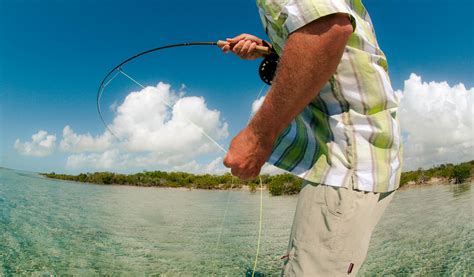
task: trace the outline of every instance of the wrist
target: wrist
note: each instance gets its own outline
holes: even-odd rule
[[[259,144],[260,144],[264,147],[272,147],[275,140],[280,132],[278,128],[272,124],[272,121],[266,120],[257,113],[250,122],[247,127],[250,131],[255,137]]]

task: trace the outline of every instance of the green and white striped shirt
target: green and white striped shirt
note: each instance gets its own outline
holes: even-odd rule
[[[378,45],[372,23],[368,13],[360,0],[257,0],[260,16],[266,31],[278,53],[282,51],[287,38],[290,33],[319,18],[333,13],[347,13],[355,29],[346,46],[344,53],[335,73],[313,101],[290,124],[280,135],[275,144],[268,162],[312,182],[341,187],[353,187],[358,190],[380,192],[392,191],[399,187],[402,158],[402,147],[397,110],[399,101],[391,86],[386,58]]]

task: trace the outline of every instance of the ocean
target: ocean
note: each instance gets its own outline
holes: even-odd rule
[[[244,276],[252,270],[257,243],[260,194],[247,191],[216,191],[95,185],[47,179],[37,174],[0,168],[0,275],[64,275],[87,276],[106,275],[205,276]],[[457,185],[436,185],[398,191],[373,234],[366,262],[358,276],[474,276],[474,223],[473,216],[474,192],[472,184]],[[263,199],[264,215],[262,240],[256,276],[279,276],[282,263],[280,257],[285,254],[297,196],[270,196],[265,190]]]

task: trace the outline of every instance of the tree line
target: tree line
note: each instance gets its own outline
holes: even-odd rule
[[[420,169],[413,171],[403,172],[401,176],[401,186],[410,183],[408,182],[413,182],[416,184],[421,184],[435,177],[439,178],[443,178],[448,180],[452,183],[457,184],[463,183],[469,179],[470,177],[474,175],[473,169],[474,167],[474,160],[470,160],[472,161],[462,163],[455,165],[450,163],[438,165],[426,170]]]
[[[45,177],[63,180],[82,182],[106,185],[123,185],[153,187],[181,187],[185,188],[222,190],[229,189],[238,189],[243,187],[244,185],[249,187],[251,191],[255,192],[260,185],[260,177],[264,188],[268,189],[271,195],[289,195],[299,193],[303,180],[291,174],[267,175],[262,175],[258,178],[252,180],[244,181],[234,177],[229,173],[222,175],[211,175],[209,174],[199,175],[183,172],[145,171],[140,173],[130,174],[123,174],[108,172],[82,173],[77,175],[71,175],[51,173],[42,173]],[[457,165],[449,164],[439,165],[427,170],[419,169],[415,171],[403,172],[401,178],[401,186],[411,182],[419,184],[423,183],[434,177],[446,178],[453,183],[463,183],[473,175],[474,161],[462,163]]]

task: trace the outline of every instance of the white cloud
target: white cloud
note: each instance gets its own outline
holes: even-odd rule
[[[118,149],[107,150],[102,153],[83,153],[70,155],[67,160],[66,166],[70,169],[85,169],[108,170],[120,172],[133,171],[139,171],[145,169],[153,169],[162,170],[167,169],[171,171],[181,171],[199,174],[223,174],[230,171],[222,165],[222,157],[218,157],[208,163],[200,163],[195,160],[187,161],[174,157],[170,159],[162,159],[152,153],[144,154],[140,154],[121,151]]]
[[[113,137],[107,130],[100,136],[93,137],[89,134],[76,134],[68,125],[63,129],[63,137],[60,144],[62,150],[66,152],[79,153],[69,156],[67,163],[68,168],[116,169],[137,168],[164,168],[173,170],[181,168],[186,168],[194,172],[208,173],[222,170],[217,167],[214,159],[209,165],[196,163],[193,158],[210,153],[219,153],[216,145],[209,141],[201,131],[202,130],[216,140],[228,137],[228,125],[221,120],[220,111],[208,109],[205,99],[201,97],[186,97],[183,92],[186,86],[182,85],[179,92],[173,91],[170,85],[161,82],[155,87],[147,87],[139,91],[130,93],[123,102],[115,107],[115,116],[109,127],[117,138]],[[87,151],[96,153],[82,153]]]
[[[400,114],[401,126],[405,144],[404,159],[404,171],[449,162],[456,163],[468,160],[474,159],[474,136],[473,123],[474,113],[473,109],[474,97],[474,88],[466,89],[462,83],[451,87],[447,82],[422,82],[421,78],[415,74],[411,74],[409,79],[405,81],[404,92],[397,91],[401,95]]]
[[[266,96],[261,96],[261,97],[255,100],[252,104],[252,115],[254,115],[260,108],[264,101],[265,97]]]
[[[110,128],[120,138],[126,141],[125,146],[132,151],[151,151],[171,155],[182,154],[191,152],[200,153],[205,153],[213,151],[217,148],[201,133],[200,128],[216,140],[228,137],[227,124],[220,121],[220,111],[208,109],[203,97],[186,97],[178,98],[177,94],[171,90],[170,85],[161,82],[155,87],[147,87],[139,92],[133,92],[128,95],[123,103],[118,107],[116,116]]]
[[[113,149],[111,150],[107,150],[102,153],[91,153],[87,154],[85,153],[70,155],[67,159],[66,167],[74,169],[87,168],[92,168],[104,170],[114,169],[119,168],[123,168],[127,165],[128,157],[126,154],[122,154],[118,149]]]
[[[14,144],[14,147],[20,154],[28,156],[33,156],[42,157],[50,155],[54,150],[56,146],[56,135],[48,135],[48,132],[44,131],[45,130],[41,130],[32,136],[32,140],[24,143],[17,139]]]
[[[103,135],[94,137],[90,133],[82,134],[77,134],[73,131],[71,127],[67,125],[64,128],[62,134],[62,139],[60,142],[60,146],[61,150],[67,152],[78,153],[87,151],[96,152],[100,152],[104,151],[110,147],[113,139],[109,132],[105,132]]]
[[[174,171],[182,171],[186,172],[202,174],[203,173],[220,175],[229,172],[230,170],[224,167],[222,163],[223,159],[222,157],[218,157],[207,164],[201,164],[196,161],[197,160],[192,160],[192,161],[181,165],[175,166],[171,169]]]

